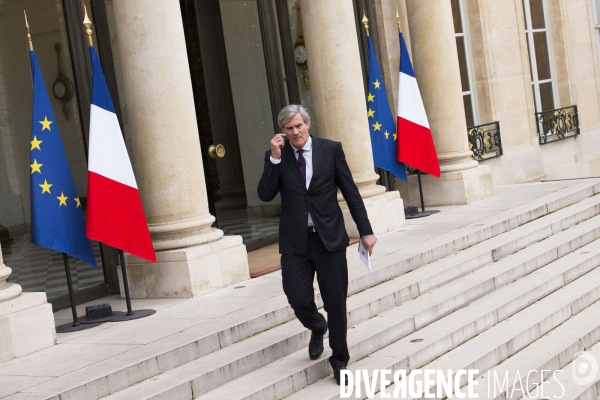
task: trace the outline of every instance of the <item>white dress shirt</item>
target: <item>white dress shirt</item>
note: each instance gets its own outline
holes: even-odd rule
[[[303,155],[306,165],[306,188],[308,189],[313,175],[312,158],[312,138],[309,136],[308,140],[303,147],[302,150],[304,150]],[[309,211],[308,216],[308,222],[307,226],[313,226],[314,224],[311,216]],[[278,164],[281,162],[281,158],[279,159],[274,159],[271,155],[270,159],[273,164]],[[298,159],[298,149],[292,145],[296,159]]]

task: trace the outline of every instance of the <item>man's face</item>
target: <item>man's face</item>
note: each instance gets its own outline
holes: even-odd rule
[[[296,113],[283,127],[286,136],[290,142],[295,148],[300,149],[307,143],[309,136],[308,130],[309,126],[305,124],[303,119],[300,113]]]

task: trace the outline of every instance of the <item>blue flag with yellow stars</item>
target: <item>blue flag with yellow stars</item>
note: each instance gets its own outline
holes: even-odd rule
[[[375,166],[389,171],[395,176],[405,181],[407,180],[405,165],[396,159],[397,136],[396,127],[396,122],[392,114],[375,54],[371,38],[367,37],[368,42],[369,54],[368,95],[367,99],[368,119],[369,123],[373,156]]]
[[[52,249],[80,259],[91,266],[97,267],[89,239],[85,235],[85,220],[58,129],[41,71],[34,51],[30,51],[30,61],[33,79],[33,104],[30,161],[31,228],[31,242],[36,245]]]

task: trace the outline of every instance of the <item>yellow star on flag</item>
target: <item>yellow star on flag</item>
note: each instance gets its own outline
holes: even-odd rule
[[[369,92],[367,101],[370,102],[374,102],[374,98],[375,96],[370,93]]]
[[[397,140],[397,133],[394,133],[393,136],[394,140]]]
[[[389,132],[387,130],[384,132],[386,139],[386,141],[389,137]]]
[[[34,138],[31,142],[31,151],[37,148],[39,150],[41,150],[40,145],[43,141],[37,140],[37,138],[35,135]]]
[[[377,89],[381,88],[380,87],[380,83],[377,79],[375,82],[373,82],[374,87]]]
[[[368,113],[368,117],[374,117],[374,115],[375,111],[369,108]]]
[[[34,159],[34,163],[32,164],[30,164],[31,170],[32,168],[31,174],[34,174],[32,173],[37,172],[41,174],[41,167],[44,165],[42,164],[37,163],[37,160]]]
[[[377,121],[373,126],[375,131],[380,130],[381,124],[380,125]]]
[[[62,191],[60,196],[56,198],[60,200],[59,206],[63,206],[61,205],[67,206],[66,201],[69,198],[63,195],[65,194]]]
[[[74,200],[76,203],[76,208],[80,207],[81,205],[80,200],[77,196],[77,198],[74,198]]]
[[[46,129],[51,130],[50,128],[50,124],[54,122],[53,121],[49,121],[45,115],[44,121],[40,121],[38,122],[42,124],[42,131],[44,131]]]
[[[42,194],[47,192],[50,193],[50,187],[54,185],[53,184],[49,184],[46,179],[43,184],[38,185],[43,188]]]

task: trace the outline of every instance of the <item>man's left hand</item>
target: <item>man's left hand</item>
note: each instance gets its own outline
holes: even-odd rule
[[[364,248],[368,250],[370,256],[372,253],[374,247],[377,240],[376,236],[373,233],[372,235],[368,235],[361,238],[361,242],[362,242]]]

